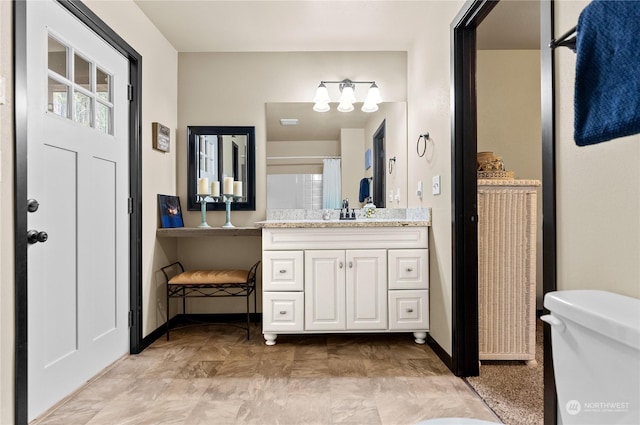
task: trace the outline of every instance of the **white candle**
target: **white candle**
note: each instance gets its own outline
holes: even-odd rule
[[[210,189],[208,181],[208,178],[199,178],[198,181],[198,194],[208,194],[210,193]]]
[[[211,184],[211,195],[214,197],[219,197],[220,195],[220,182],[218,181],[213,181]]]
[[[233,187],[233,192],[234,196],[241,197],[242,197],[242,182],[234,182]]]
[[[234,182],[232,177],[225,177],[224,180],[223,190],[225,195],[229,195],[233,194],[234,186]]]

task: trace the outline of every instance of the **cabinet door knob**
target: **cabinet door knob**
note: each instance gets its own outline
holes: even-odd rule
[[[409,308],[405,310],[409,313],[412,313],[413,311],[413,309],[411,308]]]
[[[414,270],[411,268],[407,268],[406,270],[407,272],[411,272]]]
[[[342,262],[339,262],[339,267],[341,270],[344,266]]]
[[[353,268],[353,264],[350,260],[349,264],[349,268]]]

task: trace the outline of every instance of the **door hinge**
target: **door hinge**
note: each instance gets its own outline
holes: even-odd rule
[[[131,328],[133,325],[133,311],[131,310],[129,310],[128,319],[128,326]]]
[[[130,196],[128,199],[128,214],[133,214],[133,200]]]
[[[128,100],[131,101],[133,100],[133,86],[130,84],[128,84],[127,88],[127,92]]]

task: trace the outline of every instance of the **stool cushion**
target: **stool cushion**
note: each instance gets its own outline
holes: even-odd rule
[[[192,270],[180,273],[170,279],[168,283],[171,284],[229,284],[246,283],[248,276],[248,270]]]

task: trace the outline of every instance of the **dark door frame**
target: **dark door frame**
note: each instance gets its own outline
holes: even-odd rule
[[[495,6],[498,1],[482,0],[468,0],[451,24],[452,92],[453,97],[451,131],[452,155],[452,347],[451,369],[458,376],[476,376],[479,372],[478,337],[477,212],[477,192],[476,161],[477,141],[476,80],[476,28]],[[543,293],[556,290],[556,222],[555,129],[553,55],[547,45],[553,38],[553,0],[541,0],[541,88],[543,208]],[[545,424],[556,424],[557,407],[555,387],[552,365],[550,331],[544,327],[544,402]]]
[[[373,189],[371,195],[376,206],[384,209],[387,201],[386,196],[386,160],[386,120],[383,120],[373,135]]]
[[[15,322],[15,349],[14,424],[19,425],[28,424],[28,355],[27,320],[28,316],[27,289],[27,198],[27,111],[26,52],[27,44],[26,21],[26,0],[13,0],[14,97],[14,212]],[[142,186],[141,163],[141,130],[142,56],[138,53],[82,2],[75,0],[55,0],[125,57],[129,62],[130,101],[129,106],[129,200],[130,205],[129,238],[130,336],[130,351],[133,355],[143,350],[142,329]]]

